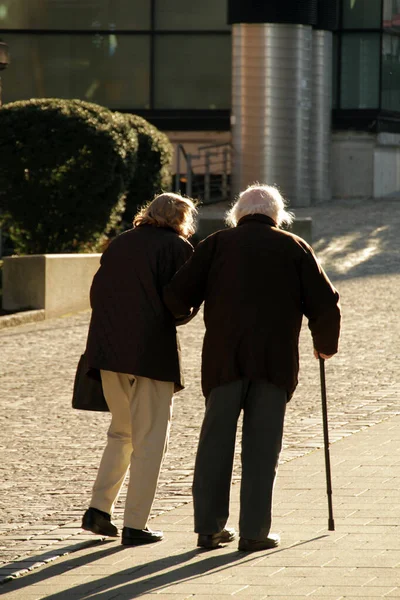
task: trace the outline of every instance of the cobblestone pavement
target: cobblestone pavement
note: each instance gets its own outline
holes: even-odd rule
[[[0,333],[0,560],[3,565],[69,538],[79,532],[70,525],[78,521],[87,504],[104,444],[109,415],[79,412],[70,408],[72,384],[78,358],[84,348],[89,318],[89,311],[61,318],[4,329]],[[295,211],[297,216],[312,216],[314,247],[326,270],[340,291],[344,317],[340,353],[326,365],[331,443],[400,412],[400,239],[400,200],[379,201],[336,201],[329,204]],[[163,467],[159,489],[153,511],[153,516],[189,501],[194,458],[204,403],[200,389],[200,354],[204,324],[199,316],[180,331],[187,388],[176,396],[173,426],[169,451]],[[320,408],[319,368],[313,356],[310,336],[305,325],[301,337],[301,370],[298,390],[288,407],[282,456],[283,463],[312,451],[323,444]],[[122,513],[123,494],[117,509],[117,521]],[[239,461],[236,461],[235,478],[239,478]]]

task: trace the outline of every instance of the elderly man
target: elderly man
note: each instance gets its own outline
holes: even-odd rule
[[[242,459],[242,473],[240,499],[239,550],[254,551],[277,547],[280,536],[270,533],[273,489],[282,442],[285,408],[296,387],[299,366],[298,343],[303,314],[308,320],[316,357],[329,358],[337,352],[340,326],[339,296],[319,264],[311,248],[303,239],[280,229],[280,225],[291,222],[293,216],[286,211],[283,198],[275,187],[264,185],[253,185],[243,192],[228,214],[228,222],[233,228],[216,232],[198,245],[194,254],[165,288],[164,300],[175,317],[182,317],[204,301],[205,334],[202,357],[202,388],[207,402],[196,459],[193,487],[195,530],[198,535],[198,546],[213,548],[234,538],[234,530],[225,527],[229,514],[229,499],[238,416],[243,408]]]

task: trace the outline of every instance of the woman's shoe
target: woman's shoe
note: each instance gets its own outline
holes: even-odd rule
[[[118,530],[116,526],[111,522],[111,515],[97,509],[90,507],[84,514],[82,521],[82,529],[92,532],[96,534],[111,537],[118,537]]]
[[[161,541],[163,538],[163,532],[159,531],[153,531],[147,528],[143,529],[143,530],[126,527],[123,527],[121,543],[124,545],[130,545],[130,546],[146,544]]]

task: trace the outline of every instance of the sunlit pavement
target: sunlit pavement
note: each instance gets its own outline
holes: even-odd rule
[[[2,577],[32,567],[40,554],[51,560],[97,539],[79,532],[80,517],[87,503],[105,439],[108,416],[80,413],[70,408],[71,388],[77,360],[84,347],[89,313],[20,326],[0,331],[1,348],[0,361],[1,498],[0,553],[3,564]],[[297,216],[311,216],[313,220],[313,245],[324,267],[340,291],[344,317],[340,353],[326,364],[330,433],[333,455],[339,447],[389,424],[400,411],[399,391],[400,277],[400,200],[379,201],[343,201],[295,211]],[[203,326],[200,316],[181,331],[187,388],[176,397],[174,421],[169,453],[165,462],[153,515],[160,519],[175,518],[174,510],[187,511],[183,544],[187,543],[188,553],[194,542],[191,518],[190,490],[194,456],[203,410],[203,400],[200,390],[200,355]],[[287,410],[284,445],[277,487],[277,499],[285,468],[298,470],[299,461],[307,461],[321,452],[312,452],[323,445],[318,364],[313,357],[310,337],[305,325],[301,338],[301,370],[299,387]],[[293,522],[275,513],[282,537],[292,540]],[[78,557],[77,553],[42,569],[38,573]],[[236,462],[235,479],[240,475],[239,461]],[[84,553],[99,552],[99,545]],[[121,513],[121,502],[117,510],[117,523]],[[398,527],[398,522],[391,522],[390,527]],[[395,592],[386,591],[391,598]],[[396,470],[395,462],[389,467]]]

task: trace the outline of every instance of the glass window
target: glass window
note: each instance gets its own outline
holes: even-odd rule
[[[101,29],[150,29],[150,0],[83,0],[0,0],[0,29],[8,28],[15,29],[60,29],[64,30]]]
[[[400,32],[400,0],[384,0],[383,15],[383,29],[390,31]]]
[[[369,28],[381,28],[382,0],[343,0],[343,28],[347,29],[352,28],[364,29]]]
[[[218,30],[229,29],[227,22],[227,0],[157,0],[156,4],[155,19],[155,23],[156,29],[163,30]]]
[[[343,34],[342,39],[341,66],[341,109],[354,109],[379,108],[379,83],[380,61],[380,35],[372,33],[358,34]]]
[[[229,35],[164,35],[156,38],[155,53],[155,108],[160,109],[229,109],[231,102],[231,40]]]
[[[113,108],[149,108],[149,98],[150,41],[148,36],[111,35],[50,35],[12,34],[2,36],[3,40],[8,43],[12,61],[3,80],[3,101],[7,102],[35,97],[77,98],[93,102]]]
[[[400,36],[383,35],[382,78],[382,108],[393,111],[400,111]]]

